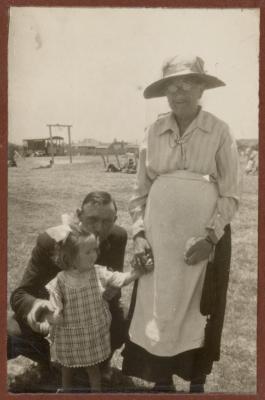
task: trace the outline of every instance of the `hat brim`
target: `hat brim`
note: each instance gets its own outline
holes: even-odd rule
[[[146,88],[143,92],[144,98],[148,99],[166,96],[166,89],[170,82],[176,81],[176,78],[183,78],[188,77],[196,80],[196,82],[200,82],[204,84],[205,90],[225,86],[224,82],[213,76],[206,74],[190,73],[182,74],[175,74],[165,78],[159,80],[154,82],[148,86]]]

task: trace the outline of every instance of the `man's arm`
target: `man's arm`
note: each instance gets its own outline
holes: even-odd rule
[[[59,270],[53,261],[51,257],[54,251],[54,240],[49,237],[47,233],[43,233],[38,236],[36,245],[33,250],[32,254],[19,286],[13,292],[10,300],[12,309],[13,309],[18,319],[27,324],[27,317],[37,299],[47,299],[48,295],[45,288],[45,284],[55,276]]]
[[[123,272],[125,252],[127,241],[127,233],[125,229],[117,225],[114,225],[113,229],[106,242],[101,245],[100,250],[100,254],[97,264],[105,266],[115,271]],[[121,296],[121,290],[117,288],[108,287],[103,295],[105,299],[111,301],[110,307],[115,304],[117,305]]]
[[[125,229],[117,225],[114,225],[113,229],[106,242],[100,246],[100,253],[98,261],[97,259],[97,264],[105,266],[114,270],[122,272],[123,270],[124,264],[125,250],[127,242],[127,233]]]

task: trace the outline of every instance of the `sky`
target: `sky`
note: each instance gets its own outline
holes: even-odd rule
[[[144,129],[156,119],[158,114],[169,110],[166,98],[145,100],[143,96],[143,88],[161,77],[161,67],[165,59],[178,54],[194,54],[203,58],[207,72],[220,78],[226,83],[225,87],[205,91],[202,100],[203,108],[229,123],[235,138],[258,138],[259,34],[259,9],[252,9],[116,8],[11,7],[10,12],[8,69],[9,73],[9,141],[19,144],[25,139],[49,137],[48,124],[70,124],[73,142],[89,138],[93,138],[103,142],[110,142],[114,139],[140,143],[144,136]],[[52,133],[67,138],[67,130],[54,128]]]

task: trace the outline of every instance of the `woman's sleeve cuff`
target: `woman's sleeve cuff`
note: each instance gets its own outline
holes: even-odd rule
[[[219,240],[220,240],[224,233],[224,229],[221,227],[215,226],[217,227],[208,227],[206,228],[207,234],[212,242],[214,243],[212,244],[217,244]]]
[[[141,232],[145,231],[144,230],[144,223],[142,219],[137,220],[133,225],[132,230],[133,237],[134,237]]]

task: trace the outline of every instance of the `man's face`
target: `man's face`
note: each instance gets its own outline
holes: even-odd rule
[[[100,241],[106,239],[112,229],[116,219],[116,212],[113,203],[111,203],[104,205],[97,204],[87,203],[83,206],[81,213],[79,215],[79,219],[81,223],[81,227],[84,232],[89,232],[94,234],[99,237]]]

